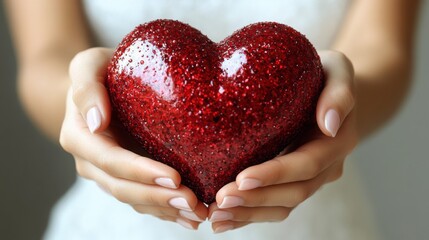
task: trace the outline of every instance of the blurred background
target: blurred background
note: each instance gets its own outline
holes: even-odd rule
[[[74,169],[74,163],[71,158],[60,149],[57,144],[50,141],[40,134],[27,118],[18,101],[15,88],[16,70],[14,55],[3,6],[3,2],[0,2],[0,133],[0,239],[7,240],[27,240],[40,239],[46,225],[51,207],[73,182],[75,177]]]
[[[385,239],[428,239],[429,233],[429,159],[427,152],[429,148],[429,7],[429,1],[423,1],[416,41],[415,58],[414,85],[402,110],[395,119],[376,135],[364,142],[355,152],[354,160],[361,170],[378,220]],[[10,38],[2,4],[0,4],[0,239],[40,239],[49,216],[50,208],[74,181],[75,176],[73,159],[63,152],[56,143],[51,142],[41,135],[27,119],[18,101],[15,89],[16,67]]]

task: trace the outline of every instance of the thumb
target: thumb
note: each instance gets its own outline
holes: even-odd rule
[[[108,94],[105,85],[105,78],[107,70],[107,67],[113,53],[113,50],[105,48],[92,48],[78,53],[72,60],[69,67],[69,73],[72,84],[72,94],[73,100],[83,118],[86,122],[89,130],[93,133],[99,131],[103,131],[109,126],[111,117],[111,107]]]
[[[316,112],[318,125],[320,129],[326,136],[335,137],[344,120],[353,109],[355,104],[354,81],[354,71],[353,66],[349,59],[342,53],[333,51],[320,51],[319,53],[325,73],[326,82],[323,90],[319,98]]]

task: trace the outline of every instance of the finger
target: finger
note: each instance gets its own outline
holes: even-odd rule
[[[132,205],[133,209],[137,212],[142,214],[146,214],[154,216],[159,218],[162,217],[172,217],[176,218],[180,216],[179,213],[180,210],[175,208],[167,207],[162,207],[149,205],[135,204],[137,205]]]
[[[259,187],[292,182],[308,180],[317,176],[326,169],[332,165],[335,161],[336,156],[341,155],[346,155],[344,148],[345,141],[339,141],[339,139],[329,138],[322,135],[320,139],[315,139],[303,145],[293,152],[273,159],[258,165],[252,166],[242,171],[236,178],[236,182],[240,190],[250,190]]]
[[[91,132],[101,131],[107,128],[110,122],[111,109],[108,94],[104,84],[107,70],[107,66],[113,53],[113,50],[105,48],[94,48],[80,52],[76,55],[70,63],[69,72],[72,83],[73,99],[83,117],[86,121]]]
[[[60,143],[65,150],[83,159],[91,159],[91,162],[100,169],[112,176],[146,184],[157,184],[164,187],[176,189],[180,184],[181,179],[179,173],[172,168],[164,164],[146,157],[141,156],[120,147],[113,138],[103,134],[92,134],[79,128],[84,124],[73,102],[68,101],[66,116],[61,132]]]
[[[89,162],[78,158],[76,161],[78,173],[84,177],[93,180],[102,186],[102,188],[107,190],[113,196],[120,201],[132,205],[144,205],[166,207],[172,207],[181,210],[194,211],[198,203],[198,201],[195,195],[189,188],[182,186],[177,189],[169,189],[153,185],[147,185],[134,182],[123,179],[115,178],[107,174]]]
[[[311,196],[324,184],[325,184],[329,176],[335,169],[329,168],[318,176],[310,180],[262,187],[247,191],[240,191],[235,183],[231,183],[220,189],[216,196],[216,201],[220,209],[227,209],[240,206],[245,207],[271,207],[276,206],[293,208]]]
[[[216,222],[230,221],[247,222],[275,222],[282,221],[287,218],[292,210],[292,208],[282,207],[251,207],[253,208],[245,207],[237,207],[225,209],[219,209],[215,203],[210,206],[210,214],[209,221],[213,223]]]
[[[249,224],[251,224],[251,222],[241,222],[229,221],[225,221],[223,222],[216,222],[212,224],[212,228],[214,232],[215,233],[217,234],[232,230],[240,228],[245,226]]]
[[[131,206],[136,210],[136,211],[142,214],[147,214],[152,215],[158,217],[168,216],[169,217],[174,217],[179,218],[177,217],[185,218],[191,221],[199,222],[203,222],[206,218],[207,214],[207,210],[205,206],[200,201],[195,208],[195,211],[189,211],[168,207],[161,207],[157,206],[145,205],[140,204]]]
[[[333,51],[321,51],[319,53],[325,72],[326,80],[326,84],[319,98],[317,106],[317,122],[320,129],[326,136],[335,137],[343,121],[354,107],[355,101],[354,85],[353,81],[354,77],[354,73],[353,66],[349,59],[342,53]]]
[[[190,230],[197,230],[199,226],[200,223],[198,222],[192,221],[182,218],[178,217],[180,218],[165,216],[163,217],[157,217],[160,218],[162,220],[166,221],[175,222],[179,224],[183,227]]]
[[[325,182],[325,183],[329,183],[337,180],[342,177],[344,170],[345,159],[341,159],[343,160],[338,161],[333,165],[330,167],[333,169],[330,173]]]
[[[192,230],[197,230],[199,226],[200,222],[197,222],[193,221],[183,218],[176,218],[175,221],[179,224],[185,228]]]

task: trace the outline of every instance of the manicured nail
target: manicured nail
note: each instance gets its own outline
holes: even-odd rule
[[[176,222],[186,228],[192,230],[196,230],[190,223],[182,219],[178,218],[177,220],[176,218]]]
[[[223,209],[228,208],[236,207],[241,205],[245,202],[244,201],[241,197],[231,196],[225,196],[221,204],[218,207]]]
[[[175,208],[179,209],[180,210],[192,211],[192,210],[189,204],[185,198],[177,197],[178,198],[173,198],[169,200],[169,204]]]
[[[331,109],[326,113],[325,118],[325,127],[331,135],[333,137],[335,137],[339,129],[340,125],[340,119],[339,115],[336,110]]]
[[[97,107],[92,107],[87,113],[86,118],[87,124],[89,129],[91,133],[94,133],[101,125],[101,115]]]
[[[204,220],[198,217],[194,212],[190,211],[180,210],[179,213],[181,216],[190,220],[199,222],[203,222]]]
[[[217,210],[213,212],[209,220],[211,222],[216,222],[229,220],[233,219],[233,214],[230,212],[218,210]]]
[[[177,187],[173,180],[169,178],[164,178],[160,177],[162,178],[157,178],[155,179],[155,183],[163,187],[174,189],[177,189]]]
[[[257,188],[261,186],[262,186],[262,182],[260,180],[256,179],[248,178],[244,178],[240,183],[238,190],[249,190]]]
[[[229,224],[224,224],[219,226],[214,230],[214,232],[215,234],[222,233],[233,229],[234,228],[233,225]]]

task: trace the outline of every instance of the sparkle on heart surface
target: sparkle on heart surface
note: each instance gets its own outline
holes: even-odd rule
[[[115,112],[128,130],[156,160],[163,162],[178,170],[182,177],[182,183],[191,188],[201,200],[207,203],[213,202],[217,191],[226,184],[235,180],[236,175],[245,168],[271,159],[286,147],[314,118],[314,111],[318,96],[323,86],[323,73],[319,58],[315,50],[305,37],[288,26],[276,23],[259,23],[247,26],[219,43],[214,43],[196,29],[177,21],[167,20],[158,20],[139,26],[124,39],[117,49],[108,70],[107,85]]]

